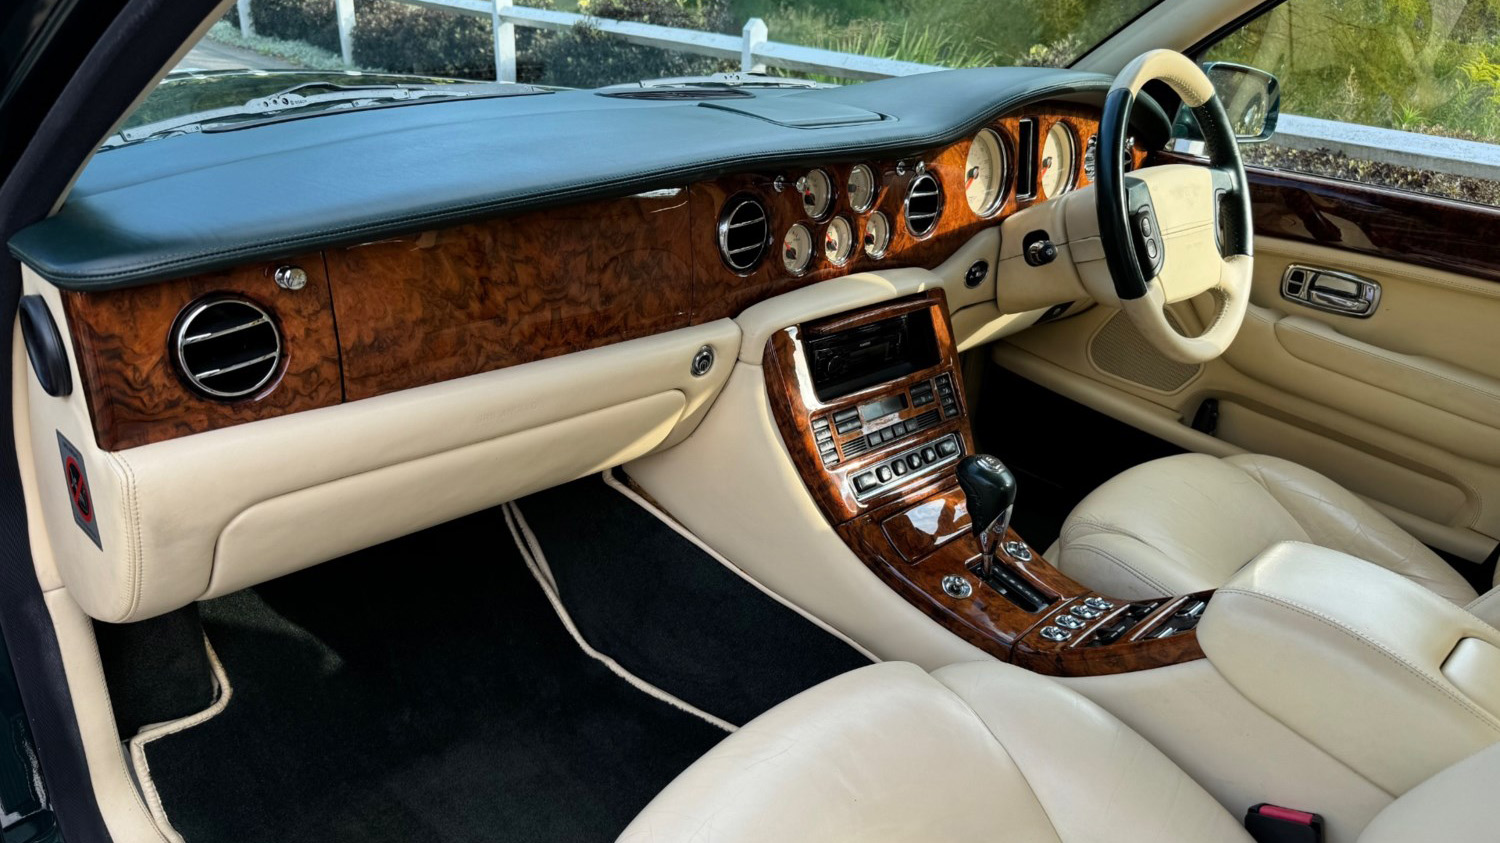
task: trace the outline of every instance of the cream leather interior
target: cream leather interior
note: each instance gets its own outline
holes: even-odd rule
[[[957,664],[928,675],[911,664],[885,663],[842,675],[791,699],[736,731],[676,779],[622,834],[621,841],[831,841],[981,839],[1066,842],[1091,840],[1242,841],[1250,839],[1232,816],[1152,746],[1099,707],[1043,677],[999,663]]]
[[[962,838],[1031,841],[1250,841],[1238,820],[1153,746],[1107,712],[1051,680],[996,662],[956,664],[927,675],[911,664],[885,663],[845,674],[794,697],[738,730],[688,769],[651,802],[619,838],[624,843],[683,841],[919,841]],[[1384,807],[1369,824],[1354,829],[1325,827],[1330,839],[1372,843],[1491,839],[1499,815],[1489,794],[1500,763],[1499,744],[1452,762]]]
[[[1480,750],[1500,742],[1500,695],[1496,695],[1496,656],[1500,651],[1500,632],[1432,592],[1388,571],[1337,551],[1289,541],[1273,547],[1215,593],[1198,629],[1199,642],[1213,665],[1246,698],[1389,793],[1401,795],[1435,773]]]
[[[1460,275],[1318,246],[1259,237],[1248,318],[1224,356],[1199,366],[1178,367],[1112,321],[1122,318],[1103,307],[1039,326],[991,346],[994,362],[1065,395],[1190,450],[1221,456],[1249,452],[1282,457],[1320,472],[1367,501],[1424,542],[1478,563],[1500,538],[1500,391],[1500,349],[1492,327],[1500,317],[1500,287]],[[1320,311],[1280,298],[1280,278],[1291,263],[1355,273],[1381,284],[1381,303],[1372,315],[1362,320]],[[1188,426],[1203,402],[1211,397],[1219,402],[1218,428],[1211,436]],[[1195,300],[1173,308],[1173,314],[1189,332],[1200,327],[1208,306]],[[1022,288],[1021,304],[1033,307],[1039,299],[1030,280]],[[1002,267],[1000,290],[1002,307],[1011,281]]]
[[[1058,543],[1048,556],[1064,572],[1096,590],[1129,598],[1164,596],[1218,588],[1264,550],[1282,541],[1306,542],[1343,552],[1391,570],[1460,606],[1476,599],[1474,589],[1433,551],[1356,496],[1314,471],[1279,458],[1247,455],[1219,459],[1198,453],[1155,460],[1125,471],[1086,497],[1067,518]]]

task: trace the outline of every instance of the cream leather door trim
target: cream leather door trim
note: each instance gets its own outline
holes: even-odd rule
[[[1500,380],[1437,360],[1387,351],[1376,346],[1345,336],[1329,325],[1299,316],[1288,316],[1275,322],[1275,332],[1283,347],[1298,359],[1500,430]]]
[[[566,481],[653,448],[666,448],[690,434],[726,381],[739,351],[740,331],[731,319],[340,405],[217,430],[112,453],[96,448],[81,388],[65,399],[49,397],[27,376],[32,431],[31,452],[47,534],[64,583],[87,614],[111,622],[137,620],[169,611],[233,584],[249,585],[260,562],[265,576],[275,576],[329,552],[367,546],[390,536],[389,523],[424,523],[458,517],[520,492]],[[491,460],[505,438],[644,400],[654,421],[627,410],[628,428],[612,430],[605,412],[602,427],[579,426],[572,440],[530,439],[555,443],[563,453],[518,453],[514,469],[483,474],[459,471],[459,483],[426,470],[459,450]],[[275,503],[257,511],[254,520],[279,511],[287,522],[251,521],[261,533],[244,532],[247,522],[225,531],[243,513],[267,501],[366,474],[370,486],[353,479],[347,489],[369,491],[399,475],[423,483],[391,490],[416,515],[402,515],[395,500],[381,502],[375,509],[392,517],[387,524],[337,507],[330,497],[313,492],[296,499],[311,511]],[[63,480],[55,431],[61,431],[84,456],[99,519],[102,550],[74,524]],[[703,345],[713,349],[718,363],[703,377],[691,375],[691,359]],[[27,291],[42,294],[58,315],[58,290],[26,271]],[[562,473],[545,477],[525,467],[531,465]],[[403,471],[372,475],[405,463],[418,464]],[[217,573],[215,557],[222,533],[225,542]],[[353,524],[372,530],[361,538]]]

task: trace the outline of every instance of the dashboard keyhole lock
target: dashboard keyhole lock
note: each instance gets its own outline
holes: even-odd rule
[[[967,578],[959,575],[948,575],[942,579],[941,587],[946,594],[956,599],[965,599],[971,596],[973,592],[973,587]]]
[[[715,363],[715,354],[712,347],[705,345],[698,350],[692,360],[690,370],[693,376],[702,377],[709,373]]]

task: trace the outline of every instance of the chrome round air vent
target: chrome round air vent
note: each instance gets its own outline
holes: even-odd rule
[[[252,395],[270,383],[279,370],[282,360],[282,339],[274,320],[265,309],[245,299],[232,297],[216,297],[189,305],[179,316],[171,340],[174,359],[180,373],[195,390],[212,399],[231,400]]]
[[[757,267],[768,251],[771,242],[770,223],[765,207],[760,201],[750,196],[740,195],[731,198],[725,205],[719,217],[717,233],[719,250],[724,263],[737,273],[748,273]]]
[[[939,180],[931,172],[923,172],[913,178],[908,189],[903,206],[906,226],[911,234],[917,237],[924,237],[933,232],[936,227],[943,209],[944,198]]]

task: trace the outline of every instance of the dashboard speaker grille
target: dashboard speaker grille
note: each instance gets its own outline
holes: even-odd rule
[[[271,315],[259,306],[241,298],[217,298],[189,305],[179,317],[172,338],[174,358],[180,373],[196,390],[208,397],[219,400],[232,400],[252,395],[270,383],[279,369],[283,357],[281,336]]]
[[[943,208],[943,196],[940,182],[931,173],[923,173],[913,178],[904,201],[904,216],[909,231],[919,238],[931,233],[936,227]]]
[[[729,199],[721,213],[718,226],[718,244],[722,258],[727,266],[739,273],[746,273],[758,266],[768,250],[770,239],[770,223],[765,207],[756,199],[744,195]]]

